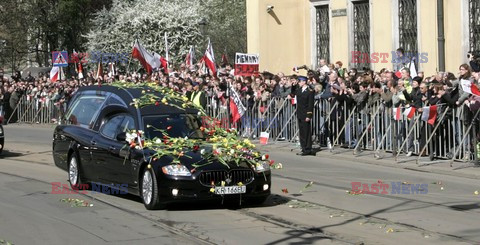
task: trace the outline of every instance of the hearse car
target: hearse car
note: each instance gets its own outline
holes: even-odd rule
[[[172,104],[136,106],[132,103],[145,94],[145,89],[139,88],[112,86],[87,86],[79,89],[69,102],[63,123],[55,128],[53,138],[53,157],[56,166],[66,171],[72,189],[93,182],[111,186],[126,185],[129,193],[140,196],[147,209],[158,209],[172,203],[194,201],[216,201],[240,198],[248,203],[257,204],[263,203],[270,194],[271,184],[271,172],[268,164],[262,164],[257,167],[241,163],[212,161],[205,165],[201,151],[186,150],[184,157],[180,158],[180,163],[172,164],[172,157],[166,156],[154,158],[155,151],[147,148],[132,147],[126,139],[129,132],[143,132],[146,139],[163,138],[162,130],[170,129],[168,137],[191,138],[205,142],[206,136],[202,130],[202,124],[199,110],[192,108],[183,109]],[[202,149],[213,151],[207,144],[202,144]],[[151,91],[151,93],[161,97],[163,93]]]

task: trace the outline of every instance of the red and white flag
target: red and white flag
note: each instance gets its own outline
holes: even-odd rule
[[[147,51],[136,39],[132,51],[132,57],[136,59],[140,62],[147,72],[149,74],[151,74],[153,70],[159,67],[159,61],[158,63],[159,58]]]
[[[402,72],[401,71],[397,71],[396,73],[395,71],[395,75],[398,79],[402,78]]]
[[[79,79],[83,79],[84,78],[83,73],[83,66],[81,62],[79,62],[77,68],[78,66],[77,70],[78,76]]]
[[[416,108],[414,107],[408,107],[410,108],[406,108],[404,112],[404,115],[409,119],[413,118],[413,117],[415,114]]]
[[[62,78],[62,77],[65,78],[62,68],[57,66],[55,66],[51,69],[50,74],[50,78],[51,82],[56,82]]]
[[[232,119],[233,123],[235,123],[243,116],[246,111],[246,109],[242,102],[240,97],[234,89],[230,87],[230,110],[232,115]]]
[[[160,67],[163,68],[165,74],[168,74],[169,73],[168,68],[168,62],[166,58],[162,57],[160,57]]]
[[[185,63],[186,63],[187,68],[191,69],[189,68],[193,66],[194,66],[195,55],[193,46],[191,46],[189,51],[186,57]]]
[[[401,108],[400,106],[397,108],[393,108],[393,118],[398,121],[399,120],[401,119]]]
[[[437,116],[437,107],[436,105],[432,105],[434,106],[424,107],[421,109],[423,110],[421,119],[432,125],[434,124]]]
[[[96,75],[96,79],[100,78],[98,77],[103,77],[103,66],[101,62],[100,63],[99,61]]]
[[[461,81],[461,85],[464,92],[472,94],[478,96],[480,96],[480,92],[477,86],[474,84],[469,80],[462,79]]]
[[[116,75],[116,72],[115,63],[109,63],[108,66],[108,73],[107,73],[109,77],[112,77]]]
[[[217,76],[217,72],[216,67],[214,55],[213,48],[209,39],[208,45],[204,55],[202,59],[205,63],[205,65],[209,68],[215,78]]]
[[[417,72],[415,64],[413,58],[410,62],[409,66],[410,76],[412,78],[416,77],[418,75]]]
[[[266,145],[268,142],[269,137],[269,133],[267,132],[261,132],[260,137],[260,144]]]
[[[75,69],[78,75],[78,78],[81,79],[83,78],[83,67],[78,54],[74,48],[73,53],[73,60],[75,65]]]

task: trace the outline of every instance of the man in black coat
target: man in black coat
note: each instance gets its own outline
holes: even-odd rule
[[[302,152],[296,154],[299,155],[305,156],[308,155],[314,155],[314,152],[312,152],[312,144],[311,121],[313,116],[314,100],[314,92],[307,84],[307,78],[302,76],[298,77],[298,87],[295,92],[296,96],[297,104],[297,116],[299,128],[299,138]]]

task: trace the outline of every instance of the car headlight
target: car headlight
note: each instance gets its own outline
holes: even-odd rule
[[[257,163],[255,168],[256,172],[263,172],[268,171],[270,170],[270,166],[268,162],[264,161],[263,161],[259,163]]]
[[[3,133],[3,127],[0,126],[0,135],[3,135],[4,131]]]
[[[188,168],[183,165],[177,164],[172,164],[174,165],[169,165],[162,167],[162,169],[163,173],[167,175],[178,176],[191,176],[191,172],[188,169]]]

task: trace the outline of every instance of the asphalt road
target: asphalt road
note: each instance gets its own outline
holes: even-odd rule
[[[6,151],[0,158],[0,245],[2,239],[17,244],[276,244],[398,244],[402,243],[421,244],[480,244],[480,196],[474,194],[475,189],[480,191],[480,169],[464,169],[456,172],[445,168],[426,167],[421,169],[409,168],[384,160],[370,163],[363,158],[354,158],[347,152],[335,155],[327,152],[320,152],[315,156],[302,157],[294,155],[292,145],[270,145],[263,148],[272,158],[283,164],[283,169],[273,171],[272,195],[263,206],[245,206],[239,209],[232,205],[208,204],[189,205],[179,204],[160,211],[146,211],[139,198],[129,195],[108,195],[89,192],[85,194],[51,194],[53,181],[68,184],[66,173],[54,166],[50,151],[53,126],[7,125],[6,130]],[[371,194],[352,195],[346,192],[351,189],[351,182],[359,182],[367,184],[380,183],[389,184],[388,194],[377,195]],[[423,190],[427,194],[392,194],[391,182],[400,183],[404,189],[412,186],[408,184],[428,184]],[[89,207],[72,207],[69,203],[61,202],[65,198],[76,198],[94,205]],[[311,181],[313,186],[304,188]]]

